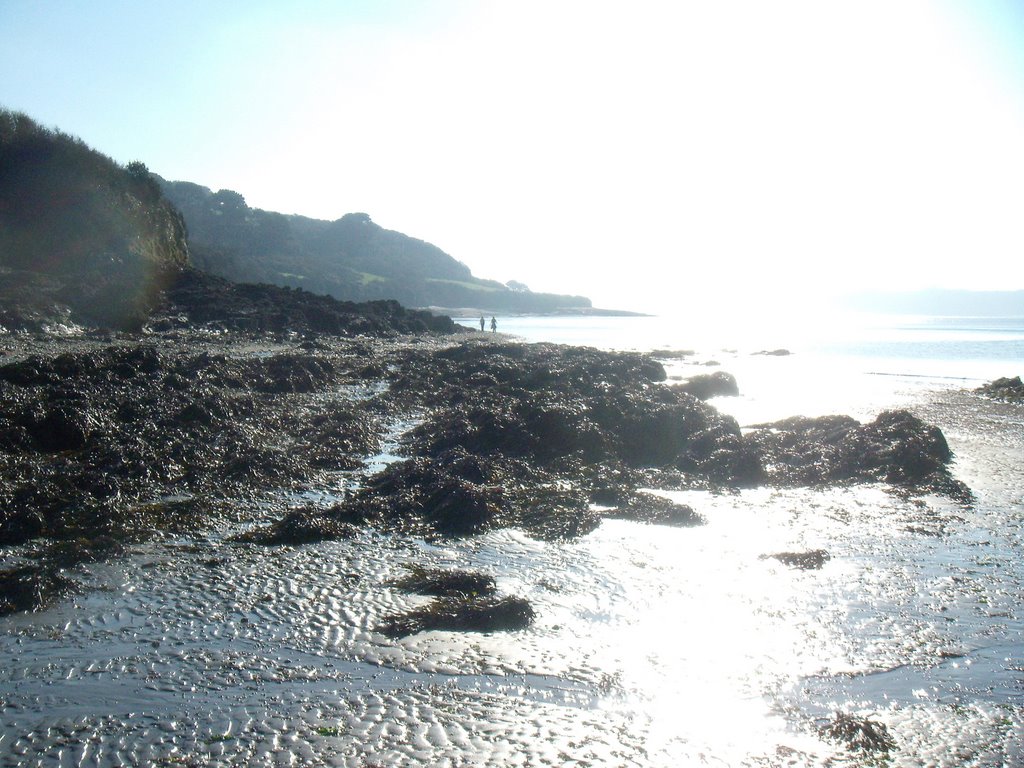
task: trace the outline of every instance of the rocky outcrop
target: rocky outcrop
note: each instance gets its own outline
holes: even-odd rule
[[[760,426],[747,436],[747,441],[761,460],[766,482],[781,486],[822,486],[840,483],[883,482],[910,492],[938,492],[966,502],[971,500],[970,490],[952,477],[948,469],[952,454],[940,429],[925,423],[907,411],[884,411],[872,422],[863,425],[848,416],[830,416],[815,418],[796,417]]]
[[[449,334],[464,330],[448,317],[406,308],[394,301],[386,300],[357,303],[344,301],[298,289],[262,284],[238,284],[192,269],[185,269],[167,286],[163,300],[148,323],[149,327],[158,332],[194,330],[198,328],[236,332],[251,336],[293,334],[308,336],[325,335],[343,337],[369,336],[392,337],[404,334],[439,333]]]
[[[358,380],[366,358],[334,358],[290,352],[232,357],[176,347],[128,344],[49,357],[30,356],[0,367],[0,543],[17,543],[41,536],[63,539],[104,534],[133,537],[155,530],[201,524],[211,505],[198,499],[218,497],[318,476],[319,472],[361,466],[361,457],[378,445],[371,413],[343,400],[324,412],[306,415],[294,401],[345,381]],[[166,496],[187,496],[192,502],[161,502]]]
[[[401,637],[427,631],[479,632],[510,631],[526,629],[534,622],[535,612],[527,600],[517,597],[477,597],[467,598],[461,596],[440,598],[428,606],[386,618],[376,630],[390,637]]]
[[[975,392],[997,400],[1019,403],[1024,401],[1024,383],[1019,376],[999,378],[980,387]]]
[[[677,387],[682,391],[689,393],[701,400],[707,400],[714,397],[727,396],[739,396],[739,389],[735,377],[728,373],[720,371],[709,374],[703,374],[692,377]]]
[[[394,638],[433,630],[471,632],[511,631],[529,628],[535,617],[535,612],[527,600],[519,597],[499,597],[493,578],[486,574],[468,571],[415,568],[411,573],[393,584],[397,588],[408,593],[431,596],[435,598],[429,605],[387,617],[376,629],[384,634]]]
[[[787,566],[803,570],[820,570],[832,557],[826,550],[818,549],[802,552],[781,552],[768,555],[762,555],[760,559],[773,559]]]

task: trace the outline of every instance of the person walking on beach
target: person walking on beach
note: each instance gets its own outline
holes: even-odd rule
[[[497,325],[496,318],[492,316],[490,323],[490,325],[492,333],[496,332]]]
[[[484,332],[485,328],[485,319],[484,315],[481,315],[480,320],[480,328],[481,332]]]

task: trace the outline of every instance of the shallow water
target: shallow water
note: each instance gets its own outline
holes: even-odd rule
[[[706,526],[676,529],[612,520],[578,542],[541,543],[512,530],[440,545],[367,531],[354,540],[276,549],[226,543],[231,527],[201,537],[140,545],[123,561],[81,567],[88,592],[41,614],[0,619],[0,765],[500,765],[775,766],[880,764],[820,737],[816,728],[838,710],[886,723],[898,746],[886,764],[894,766],[1010,766],[1024,763],[1024,411],[944,386],[937,392],[910,381],[881,400],[905,404],[943,428],[957,456],[954,473],[977,492],[978,503],[969,511],[938,498],[906,501],[875,485],[838,489],[669,494],[705,516]],[[391,585],[412,565],[483,570],[495,576],[500,593],[528,597],[539,617],[528,631],[493,635],[432,632],[394,641],[373,630],[386,616],[426,602]],[[761,555],[825,548],[832,556],[820,570],[797,570]],[[721,406],[764,419],[766,399],[760,390]],[[329,505],[345,492],[346,478],[300,499]],[[794,358],[757,358],[754,363],[781,369]],[[255,507],[240,518],[257,524],[263,513]]]

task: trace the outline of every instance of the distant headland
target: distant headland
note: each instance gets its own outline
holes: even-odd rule
[[[158,180],[165,197],[182,213],[188,232],[187,242],[193,265],[204,271],[236,282],[261,283],[298,288],[348,301],[395,300],[407,307],[473,307],[488,313],[525,314],[591,311],[591,299],[582,296],[535,292],[515,279],[506,283],[475,277],[469,267],[430,243],[379,226],[365,213],[348,213],[333,222],[251,208],[240,193],[229,190],[214,191],[191,182]]]

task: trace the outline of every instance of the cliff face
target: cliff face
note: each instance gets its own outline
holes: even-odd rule
[[[163,196],[157,181],[140,162],[123,167],[75,138],[41,126],[23,114],[0,109],[0,269],[6,273],[7,294],[17,286],[35,285],[33,300],[65,305],[69,320],[125,329],[140,324],[155,304],[162,286],[189,263],[184,223],[180,214]],[[18,325],[18,315],[35,311],[16,295],[4,297],[8,323]]]

